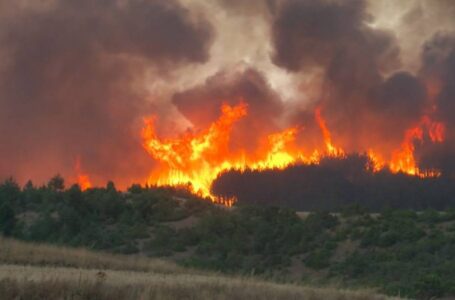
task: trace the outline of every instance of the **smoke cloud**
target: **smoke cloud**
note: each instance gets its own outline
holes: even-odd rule
[[[204,84],[177,94],[173,97],[173,102],[181,113],[190,121],[196,129],[201,129],[206,128],[219,117],[221,104],[228,104],[232,106],[242,102],[248,105],[248,112],[247,116],[238,122],[235,127],[231,139],[232,143],[236,144],[250,150],[256,149],[260,140],[268,133],[274,132],[279,130],[278,121],[284,110],[283,104],[278,94],[273,91],[261,73],[254,69],[250,68],[232,71],[234,72],[222,71],[207,79]]]
[[[348,151],[366,152],[371,149],[381,152],[390,153],[400,145],[407,129],[417,125],[422,115],[430,105],[424,80],[417,74],[402,69],[400,46],[395,33],[390,29],[378,28],[375,24],[376,20],[369,10],[368,2],[360,0],[338,1],[296,1],[288,0],[283,4],[273,24],[273,41],[275,49],[273,60],[276,64],[293,72],[318,72],[321,84],[320,92],[314,102],[322,108],[329,127],[333,129],[334,138]],[[402,18],[411,18],[407,15]]]
[[[434,112],[435,118],[445,124],[445,131],[446,137],[444,142],[436,145],[429,143],[425,143],[419,147],[420,158],[422,165],[431,168],[442,170],[443,173],[452,177],[455,176],[455,121],[453,113],[455,112],[455,32],[439,32],[432,37],[429,41],[425,43],[422,54],[422,75],[431,85],[435,85],[434,99],[431,99],[434,105]]]
[[[112,179],[124,186],[133,182],[143,182],[156,164],[142,147],[140,134],[144,116],[157,115],[159,135],[178,134],[185,130],[201,131],[219,117],[222,103],[234,105],[242,101],[248,105],[248,115],[236,123],[230,140],[233,149],[255,150],[265,136],[292,126],[299,127],[298,143],[305,151],[323,147],[323,137],[314,115],[315,109],[319,108],[331,132],[334,144],[349,152],[364,153],[371,150],[382,154],[387,161],[402,144],[408,130],[421,125],[424,117],[444,125],[444,139],[435,143],[427,129],[420,141],[414,141],[416,161],[422,169],[439,169],[446,175],[455,176],[455,101],[455,33],[455,4],[449,0],[383,0],[256,0],[252,1],[158,0],[78,0],[12,1],[0,0],[0,168],[0,178],[13,176],[22,182],[30,178],[40,183],[58,172],[67,177],[75,176],[74,163],[79,160],[83,171],[89,174],[96,185]]]
[[[154,105],[149,99],[144,81],[148,72],[159,76],[187,63],[203,63],[209,59],[208,51],[214,31],[207,22],[194,16],[175,1],[153,1],[131,0],[123,1],[57,0],[48,2],[41,7],[25,3],[21,6],[13,7],[3,0],[1,7],[10,7],[2,18],[0,33],[1,72],[0,77],[0,133],[2,140],[0,147],[0,176],[12,175],[22,181],[30,178],[41,181],[58,172],[71,177],[76,158],[80,160],[82,168],[98,181],[112,179],[120,183],[142,181],[153,164],[142,149],[139,135],[142,117],[154,111]]]

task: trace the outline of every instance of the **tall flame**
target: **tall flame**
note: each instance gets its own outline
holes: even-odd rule
[[[341,157],[345,155],[345,153],[343,149],[337,147],[332,143],[332,139],[331,134],[326,124],[326,120],[322,117],[321,112],[321,107],[317,107],[315,111],[315,117],[316,121],[321,129],[328,155],[330,156],[337,157]]]
[[[296,162],[301,157],[298,153],[291,151],[289,145],[293,143],[298,129],[293,127],[277,133],[270,134],[263,145],[259,155],[249,154],[244,151],[231,152],[229,148],[230,134],[234,123],[247,115],[247,105],[243,102],[235,106],[222,105],[220,118],[206,130],[196,134],[192,133],[187,133],[173,139],[161,139],[157,137],[154,125],[154,118],[148,119],[142,133],[145,148],[152,157],[161,162],[161,166],[149,177],[148,182],[152,184],[163,185],[189,185],[194,192],[218,202],[230,205],[234,199],[218,199],[211,194],[210,189],[212,183],[220,173],[232,169],[243,170],[247,168],[252,169],[284,168]]]
[[[435,176],[439,176],[439,172],[435,170],[427,171],[421,171],[418,167],[414,157],[415,145],[416,142],[422,142],[424,138],[424,131],[428,132],[429,137],[433,143],[439,143],[444,141],[445,127],[442,123],[431,121],[428,116],[423,116],[418,125],[405,131],[405,136],[400,149],[393,152],[392,159],[390,163],[390,169],[394,172],[401,172],[422,177]]]
[[[207,129],[198,133],[188,132],[174,138],[159,138],[155,129],[155,117],[146,120],[142,133],[144,149],[160,164],[148,178],[148,183],[154,185],[187,186],[194,192],[209,198],[213,201],[230,206],[234,203],[235,199],[221,199],[214,196],[210,190],[212,182],[222,173],[228,170],[247,170],[282,169],[297,163],[317,164],[323,156],[338,157],[345,157],[345,151],[334,144],[331,133],[323,116],[321,107],[317,107],[315,111],[315,119],[321,131],[324,143],[326,149],[315,149],[310,155],[306,155],[297,147],[295,142],[299,128],[293,127],[270,134],[265,138],[261,146],[253,153],[242,150],[233,151],[230,147],[230,139],[233,125],[248,114],[248,106],[242,101],[238,105],[232,106],[225,104],[221,106],[221,116]],[[425,116],[416,126],[406,131],[400,148],[392,153],[390,161],[384,160],[381,155],[370,149],[366,152],[372,163],[373,171],[378,171],[387,166],[392,172],[401,172],[422,177],[439,175],[436,171],[424,172],[418,169],[414,154],[415,149],[414,142],[424,140],[424,132],[428,135],[433,142],[440,142],[444,140],[444,125],[433,121]]]
[[[229,139],[233,124],[247,114],[247,106],[243,102],[238,105],[233,107],[226,105],[222,105],[222,115],[216,122],[211,125],[209,129],[198,134],[191,133],[187,133],[178,138],[160,140],[155,133],[154,118],[146,120],[146,126],[143,130],[142,134],[144,141],[144,147],[154,158],[163,164],[156,173],[151,175],[148,181],[158,185],[182,185],[191,184],[191,189],[205,197],[211,197],[210,190],[211,183],[221,171],[235,167],[236,165],[227,160]]]

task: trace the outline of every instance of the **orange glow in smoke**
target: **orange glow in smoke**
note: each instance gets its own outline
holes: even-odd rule
[[[84,191],[92,187],[92,184],[90,180],[89,176],[81,171],[81,166],[80,159],[79,156],[76,160],[74,170],[75,168],[75,171],[77,179],[76,178],[77,183],[83,191]]]

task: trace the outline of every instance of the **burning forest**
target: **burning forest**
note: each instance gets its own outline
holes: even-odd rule
[[[375,198],[363,190],[401,187],[403,181],[415,182],[412,189],[442,181],[449,187],[455,176],[455,2],[442,0],[401,1],[331,0],[177,1],[143,0],[103,1],[81,0],[19,1],[13,4],[0,0],[0,132],[2,136],[0,174],[3,178],[13,177],[24,184],[28,179],[40,183],[58,172],[84,189],[102,185],[111,179],[124,189],[133,183],[156,186],[187,186],[192,192],[229,207],[237,201],[268,203],[275,199],[292,198],[293,207],[309,209],[299,202],[315,195],[301,190],[291,195],[284,192],[300,186],[304,189],[325,180],[341,198]],[[268,191],[259,195],[255,190]]]

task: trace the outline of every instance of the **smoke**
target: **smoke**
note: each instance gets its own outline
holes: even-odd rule
[[[369,11],[368,2],[360,0],[338,1],[296,1],[288,0],[281,8],[273,24],[273,40],[275,48],[273,60],[276,64],[291,71],[300,73],[317,72],[321,78],[320,91],[314,102],[323,109],[324,116],[327,120],[328,127],[333,129],[334,139],[349,151],[365,152],[372,149],[382,152],[390,153],[400,145],[406,129],[418,123],[426,104],[426,90],[420,79],[410,72],[401,70],[401,59],[399,43],[393,31],[375,27],[375,20]]]
[[[441,32],[436,34],[433,38],[426,43],[423,50],[422,57],[423,62],[422,73],[429,81],[433,80],[441,86],[438,94],[436,94],[436,99],[437,109],[436,114],[438,118],[446,123],[450,127],[454,127],[455,121],[452,114],[455,109],[455,33]]]
[[[367,3],[363,1],[289,1],[282,13],[295,14],[298,7],[309,11],[308,23],[300,18],[301,26],[295,26],[289,35],[299,34],[298,28],[305,30],[304,34],[312,37],[305,47],[322,49],[323,57],[319,52],[303,51],[291,43],[291,49],[284,47],[288,51],[295,51],[301,55],[287,68],[293,71],[307,72],[311,67],[322,68],[323,83],[321,94],[317,100],[324,108],[329,125],[345,148],[351,151],[366,151],[369,147],[384,153],[389,153],[399,145],[403,139],[406,130],[416,126],[424,116],[444,125],[444,141],[435,143],[430,137],[428,132],[424,134],[423,141],[415,142],[417,160],[420,168],[440,170],[443,175],[454,177],[455,171],[455,131],[453,118],[455,93],[455,35],[452,31],[455,25],[455,6],[453,1],[424,1],[404,1],[392,4],[387,1],[371,1]],[[274,59],[280,64],[280,48],[277,44],[276,34],[281,32],[275,29],[276,53]],[[314,22],[320,22],[326,25],[315,26],[322,29],[313,36],[307,32],[313,32]],[[280,16],[274,28],[279,24]],[[317,21],[311,20],[316,15]]]
[[[216,0],[225,10],[234,14],[259,15],[268,15],[275,12],[277,7],[278,1],[274,0],[252,0],[248,1],[238,0]]]
[[[196,130],[206,128],[220,116],[220,108],[224,102],[232,106],[242,102],[248,105],[248,115],[236,124],[231,140],[237,145],[249,150],[256,149],[260,140],[268,133],[279,131],[278,122],[284,110],[283,104],[278,94],[272,90],[262,74],[255,69],[239,67],[238,70],[230,71],[222,71],[207,79],[205,83],[180,93],[175,94],[173,102],[181,113],[190,121]]]
[[[221,103],[236,104],[243,100],[248,106],[248,116],[237,122],[231,139],[233,149],[255,150],[265,136],[291,126],[300,126],[298,145],[307,150],[322,147],[322,136],[314,117],[314,108],[319,107],[336,144],[349,152],[362,153],[371,150],[384,154],[384,159],[400,146],[408,129],[417,126],[424,115],[445,125],[445,142],[434,143],[428,135],[416,145],[416,156],[422,168],[439,169],[445,174],[455,174],[455,122],[452,116],[455,109],[455,34],[448,32],[455,27],[455,4],[449,0],[254,0],[250,1],[160,0],[79,0],[12,1],[0,0],[0,155],[0,177],[13,176],[22,181],[31,178],[40,182],[57,173],[73,177],[75,161],[79,159],[82,171],[88,173],[96,184],[112,179],[124,185],[136,181],[143,182],[155,164],[141,146],[140,133],[143,116],[158,115],[160,133],[176,133],[188,127],[195,131],[205,128],[219,116]]]
[[[21,181],[31,178],[40,182],[58,172],[71,176],[75,159],[80,158],[82,168],[97,181],[113,179],[121,183],[144,180],[151,167],[151,161],[142,149],[139,135],[142,117],[154,111],[154,105],[146,91],[145,78],[150,72],[156,76],[163,76],[182,65],[189,63],[204,63],[209,57],[208,50],[213,36],[211,26],[203,20],[194,16],[175,1],[151,1],[133,0],[121,1],[99,0],[58,0],[45,2],[42,7],[27,1],[2,13],[0,32],[1,71],[0,76],[0,133],[2,140],[0,147],[0,176],[14,176]],[[6,1],[2,1],[2,6],[8,6]]]
[[[425,43],[422,54],[422,66],[421,75],[431,84],[436,85],[436,89],[433,100],[435,109],[434,115],[436,119],[442,122],[446,128],[445,133],[446,137],[443,143],[435,145],[428,143],[419,146],[419,150],[420,158],[423,165],[429,168],[439,169],[445,174],[453,177],[455,173],[455,120],[452,115],[455,111],[455,32],[437,32],[430,40]]]
[[[401,61],[406,69],[416,72],[421,68],[421,54],[422,46],[438,32],[454,28],[455,24],[455,2],[448,0],[413,0],[389,1],[384,1],[368,0],[369,10],[374,16],[373,25],[377,28],[384,28],[393,31],[399,41],[401,52]]]
[[[366,19],[365,4],[363,1],[355,0],[334,2],[322,1],[289,1],[283,6],[274,23],[273,30],[273,38],[276,51],[274,58],[275,63],[292,71],[297,71],[306,67],[327,66],[340,51],[349,49],[350,45],[361,43],[363,38],[362,27],[362,22]]]
[[[366,127],[371,126],[377,133],[377,138],[381,141],[387,141],[380,146],[391,146],[388,150],[399,145],[403,138],[403,132],[407,129],[415,125],[424,112],[426,105],[426,90],[422,83],[413,75],[407,72],[397,72],[392,75],[377,87],[373,87],[368,99],[369,101],[367,109],[374,118],[370,121],[365,122]],[[366,137],[366,143],[368,143],[368,137]],[[364,134],[368,135],[368,132]]]

